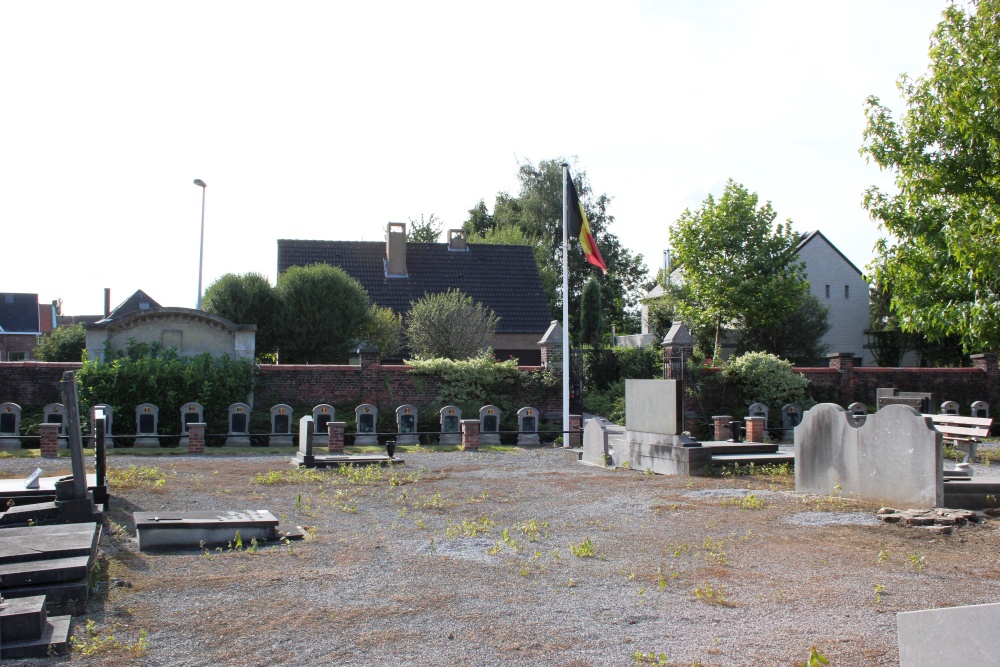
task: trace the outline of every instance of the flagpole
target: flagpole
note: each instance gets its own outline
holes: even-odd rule
[[[569,430],[570,362],[569,333],[568,252],[568,164],[563,162],[563,213],[562,236],[562,293],[563,297],[562,340],[563,357],[562,374],[562,393],[563,417],[562,421],[564,434],[563,448],[571,447]]]

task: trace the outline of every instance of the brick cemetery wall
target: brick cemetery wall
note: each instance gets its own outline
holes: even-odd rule
[[[0,402],[8,401],[17,403],[23,407],[32,406],[40,407],[52,403],[62,402],[59,381],[66,370],[79,370],[83,364],[79,362],[57,362],[19,361],[17,362],[0,362]]]

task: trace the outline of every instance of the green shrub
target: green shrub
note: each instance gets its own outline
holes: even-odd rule
[[[751,352],[731,359],[722,369],[722,377],[725,382],[735,385],[739,390],[747,406],[758,401],[768,406],[774,411],[787,403],[796,403],[805,408],[807,380],[804,375],[794,372],[792,364],[779,358],[773,354],[761,352]]]
[[[35,358],[41,361],[54,362],[80,362],[86,345],[86,333],[82,324],[75,324],[68,326],[61,326],[51,332],[40,337],[34,352]]]
[[[627,348],[621,347],[606,349],[590,349],[584,351],[584,391],[603,391],[619,381],[627,379],[649,379],[662,377],[662,350],[653,346]]]

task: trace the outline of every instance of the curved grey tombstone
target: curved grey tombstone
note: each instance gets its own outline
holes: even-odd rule
[[[847,406],[847,409],[853,416],[857,425],[861,425],[865,423],[868,413],[866,404],[859,402],[854,402]]]
[[[971,404],[971,416],[979,418],[989,418],[989,403],[984,401],[976,401]]]
[[[271,423],[271,431],[268,442],[270,446],[293,446],[294,444],[292,433],[292,408],[286,404],[278,404],[271,407],[270,411]]]
[[[204,423],[204,408],[200,403],[194,402],[189,402],[182,405],[180,409],[181,431],[180,445],[185,446],[189,445],[189,439],[188,435],[189,425],[193,423]]]
[[[355,412],[356,416],[356,433],[354,441],[354,445],[378,445],[377,428],[377,407],[371,404],[362,404],[356,408]]]
[[[250,418],[251,410],[250,406],[244,403],[235,403],[228,407],[228,422],[229,428],[225,444],[227,446],[250,446]]]
[[[765,420],[765,428],[768,418],[769,410],[768,406],[762,403],[754,403],[748,407],[748,416],[753,417],[763,417]]]
[[[931,419],[908,405],[887,405],[873,415],[868,416],[863,427],[856,426],[852,415],[838,405],[826,403],[818,405],[806,412],[802,423],[795,430],[796,471],[796,491],[858,498],[869,501],[913,507],[937,507],[943,504],[943,463],[941,434],[933,428]]]
[[[113,416],[114,412],[112,406],[108,404],[100,403],[94,405],[90,408],[89,415],[91,425],[91,429],[96,435],[95,428],[96,421],[95,412],[99,410],[104,413],[104,423],[105,447],[110,448],[114,446],[113,433]]]
[[[439,444],[461,444],[461,428],[462,412],[459,407],[453,405],[449,405],[441,408],[439,412],[440,418],[441,432],[438,440]]]
[[[417,410],[415,406],[407,404],[399,406],[396,410],[397,433],[396,442],[397,445],[408,445],[419,444],[419,436],[417,433]]]
[[[518,432],[517,445],[539,445],[538,424],[540,416],[536,408],[528,407],[523,407],[517,412],[518,426]]]
[[[20,424],[22,409],[18,404],[10,402],[0,404],[0,449],[21,449],[20,430]]]
[[[481,408],[479,413],[480,423],[480,428],[479,443],[496,445],[500,444],[500,436],[499,432],[501,416],[502,414],[499,408],[493,405],[486,405]]]
[[[149,403],[140,404],[135,410],[136,420],[136,436],[134,444],[137,447],[160,447],[160,442],[158,436],[158,417],[159,409],[156,405]]]
[[[319,404],[313,408],[312,413],[314,433],[319,434],[328,434],[328,423],[335,421],[335,410],[333,406],[328,404]],[[302,424],[300,419],[300,425]]]
[[[959,404],[954,401],[944,401],[940,406],[940,414],[959,415]]]

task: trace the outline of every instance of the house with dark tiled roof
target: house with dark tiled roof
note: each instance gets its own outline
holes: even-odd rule
[[[491,345],[498,359],[517,357],[522,365],[540,365],[541,355],[538,343],[551,322],[551,315],[531,246],[467,244],[463,230],[449,230],[447,243],[415,243],[406,241],[406,223],[388,223],[385,242],[294,240],[278,239],[278,276],[292,267],[321,263],[339,267],[362,284],[373,303],[405,316],[412,303],[427,294],[442,293],[451,288],[460,290],[496,313],[500,321]]]
[[[38,298],[37,294],[19,293],[0,293],[0,361],[18,361],[32,358],[32,354],[37,344],[37,339],[42,333],[40,323]]]

